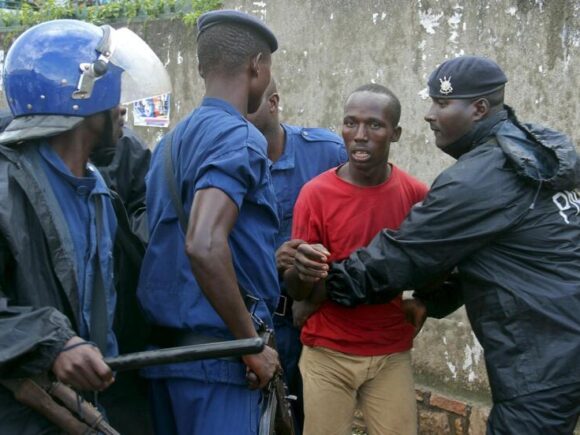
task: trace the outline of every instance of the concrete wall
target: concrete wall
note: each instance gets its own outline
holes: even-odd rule
[[[274,72],[279,84],[284,121],[301,125],[337,128],[341,124],[343,102],[349,91],[362,84],[374,82],[388,86],[399,96],[403,107],[402,121],[403,135],[400,142],[392,147],[392,161],[429,184],[452,160],[436,150],[431,133],[422,117],[430,104],[425,92],[427,76],[442,60],[463,54],[489,55],[501,64],[508,75],[507,100],[516,110],[521,119],[544,123],[568,133],[580,144],[580,0],[411,0],[227,0],[224,6],[251,12],[263,19],[279,37],[281,47],[274,57]],[[416,342],[414,357],[418,383],[441,390],[454,397],[464,397],[471,401],[488,400],[488,389],[482,351],[470,328],[464,312],[460,311],[441,321],[429,320]],[[194,31],[175,20],[132,25],[154,48],[170,72],[174,87],[171,116],[173,125],[199,103],[203,93],[203,85],[197,74]],[[138,127],[137,131],[152,145],[166,130]]]

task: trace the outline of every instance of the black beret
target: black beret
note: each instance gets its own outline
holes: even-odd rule
[[[235,10],[218,10],[205,13],[200,16],[197,22],[198,38],[207,29],[217,24],[233,23],[247,26],[260,34],[265,40],[269,46],[272,53],[276,51],[278,47],[278,43],[276,38],[272,31],[260,20],[254,16]]]
[[[484,57],[472,56],[461,56],[444,62],[431,73],[428,81],[429,95],[435,98],[461,99],[472,98],[489,94],[503,87],[507,81],[507,78],[497,63],[490,59]]]

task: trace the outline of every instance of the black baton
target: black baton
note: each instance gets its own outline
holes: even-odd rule
[[[132,353],[104,359],[105,363],[114,371],[134,370],[150,366],[191,361],[205,359],[212,359],[228,357],[237,357],[250,354],[260,353],[264,349],[265,343],[261,337],[226,341],[162,349]]]

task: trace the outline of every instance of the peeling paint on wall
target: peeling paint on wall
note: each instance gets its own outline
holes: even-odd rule
[[[571,16],[569,22],[565,22],[560,35],[565,53],[566,57],[567,57],[566,61],[569,62],[569,56],[568,54],[569,48],[576,48],[580,47],[580,28],[577,24],[574,28],[573,23],[580,23],[580,3],[576,3],[572,9]]]
[[[372,18],[373,24],[375,24],[376,25],[379,19],[379,13],[374,13],[372,14]],[[384,21],[387,15],[384,11],[380,15],[380,20],[383,21]]]
[[[456,44],[458,41],[458,35],[459,26],[462,20],[463,11],[463,7],[457,6],[454,11],[453,15],[447,20],[447,22],[451,30],[451,35],[450,33],[449,41]]]
[[[514,6],[510,6],[512,7],[508,7],[505,12],[507,12],[505,13],[514,17],[516,16],[517,8]]]
[[[425,87],[417,93],[419,97],[423,100],[427,100],[429,97],[429,91],[428,87]]]
[[[453,379],[457,379],[457,368],[453,362],[451,362],[451,359],[448,351],[449,350],[445,349],[444,354],[445,363],[450,372]],[[446,348],[448,344],[446,336],[442,337],[443,344],[444,344]]]
[[[442,12],[437,14],[433,13],[431,8],[427,12],[419,11],[420,23],[425,30],[428,34],[435,34],[435,28],[440,25],[439,21],[444,15]]]
[[[464,360],[462,370],[467,372],[467,378],[468,382],[474,382],[478,377],[475,368],[480,362],[483,353],[483,349],[477,340],[474,334],[472,332],[472,345],[465,343],[464,356]]]
[[[252,4],[255,9],[253,9],[249,12],[257,16],[264,21],[266,20],[267,12],[266,5],[267,7],[266,2],[262,1],[254,1]]]

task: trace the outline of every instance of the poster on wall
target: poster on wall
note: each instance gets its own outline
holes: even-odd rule
[[[133,120],[135,126],[158,127],[168,127],[170,122],[170,94],[165,94],[158,96],[137,101],[133,103]]]

